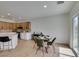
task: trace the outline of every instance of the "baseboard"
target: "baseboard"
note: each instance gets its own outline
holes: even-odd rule
[[[54,44],[64,45],[69,47],[70,49],[69,44],[63,43],[57,43],[57,42]]]

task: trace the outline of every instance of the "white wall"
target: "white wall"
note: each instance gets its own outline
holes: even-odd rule
[[[32,27],[32,32],[43,32],[45,34],[52,34],[52,35],[57,37],[56,43],[57,42],[62,43],[69,44],[69,19],[68,14],[63,14],[61,15],[57,15],[43,18],[36,19],[28,20],[31,21]]]

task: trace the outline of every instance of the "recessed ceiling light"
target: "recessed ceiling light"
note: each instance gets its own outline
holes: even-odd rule
[[[42,6],[45,8],[47,8],[47,5]]]
[[[8,13],[8,16],[12,14]]]

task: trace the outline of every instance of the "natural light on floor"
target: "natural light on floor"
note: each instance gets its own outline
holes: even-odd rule
[[[74,57],[75,56],[72,51],[71,49],[67,48],[59,47],[59,56],[62,57]]]

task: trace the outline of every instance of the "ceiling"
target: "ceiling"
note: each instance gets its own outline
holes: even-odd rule
[[[51,16],[59,14],[68,13],[71,9],[74,3],[75,2],[70,1],[69,3],[69,1],[65,1],[63,4],[59,4],[58,6],[57,1],[3,1],[5,2],[1,1],[0,2],[0,17],[5,16],[2,18],[5,18],[15,20],[16,19],[20,20],[25,19],[33,19],[42,17]],[[44,8],[43,5],[47,5],[47,8]],[[9,12],[9,16],[8,14]]]

